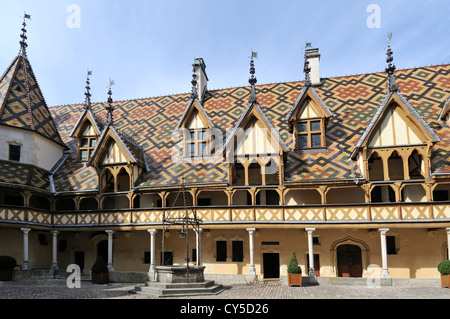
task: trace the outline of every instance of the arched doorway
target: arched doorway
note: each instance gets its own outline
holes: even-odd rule
[[[355,245],[345,244],[347,245],[342,245],[337,248],[337,259],[338,277],[362,277],[362,255],[361,248]]]

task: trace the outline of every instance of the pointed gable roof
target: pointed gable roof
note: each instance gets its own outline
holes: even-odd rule
[[[95,166],[100,160],[99,156],[101,156],[103,152],[102,151],[107,147],[106,143],[110,140],[108,137],[114,139],[116,143],[120,145],[125,152],[130,162],[138,165],[148,172],[148,165],[144,150],[130,138],[124,134],[115,129],[112,114],[114,110],[112,97],[111,85],[109,91],[108,106],[105,108],[108,112],[108,119],[106,125],[97,118],[95,119],[100,122],[100,125],[104,125],[105,127],[88,162],[88,166]],[[83,114],[92,114],[88,106]]]
[[[295,116],[300,110],[303,103],[308,97],[315,102],[315,104],[319,106],[324,117],[330,117],[334,115],[330,110],[325,104],[319,96],[312,86],[304,86],[299,96],[291,109],[287,115],[285,119],[289,122],[293,120]]]
[[[177,125],[174,130],[178,130],[186,126],[191,117],[193,110],[197,110],[204,123],[209,128],[213,128],[215,127],[205,110],[202,104],[196,96],[192,97],[188,103],[186,108]]]
[[[33,131],[67,149],[67,147],[62,140],[51,114],[48,108],[35,76],[29,61],[22,51],[15,59],[0,80],[0,124],[17,128]]]
[[[439,138],[436,134],[421,117],[417,112],[403,96],[400,92],[396,91],[392,91],[387,94],[385,99],[372,119],[369,125],[364,132],[361,137],[352,153],[351,157],[353,160],[358,150],[366,146],[374,130],[379,126],[381,121],[392,102],[406,110],[407,114],[411,115],[410,119],[420,128],[425,135],[428,140],[434,143],[440,142]]]
[[[272,136],[276,139],[284,152],[289,152],[290,150],[283,141],[280,136],[257,103],[249,103],[248,105],[238,120],[235,126],[232,131],[228,135],[226,140],[222,149],[222,153],[228,149],[229,145],[234,138],[237,134],[239,128],[243,128],[250,118],[254,116],[265,125],[267,129],[271,132]]]

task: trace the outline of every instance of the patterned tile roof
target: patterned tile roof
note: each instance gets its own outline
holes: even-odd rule
[[[33,131],[66,148],[62,140],[48,108],[28,59],[22,55],[18,55],[0,80],[0,124]]]
[[[355,162],[349,160],[352,151],[385,99],[387,92],[387,75],[381,72],[323,79],[321,86],[315,88],[316,93],[333,115],[329,122],[326,133],[327,148],[319,151],[289,152],[285,169],[285,182],[314,182],[324,180],[338,180],[358,178],[362,177]],[[227,164],[221,159],[216,162],[212,159],[198,163],[174,162],[171,157],[172,150],[176,143],[171,138],[173,131],[183,115],[190,98],[190,94],[175,95],[115,102],[115,127],[134,139],[147,155],[149,171],[143,174],[135,186],[144,187],[174,186],[182,183],[182,178],[188,183],[227,183]],[[395,73],[400,92],[403,96],[441,140],[433,148],[431,159],[432,173],[450,173],[450,127],[442,126],[439,118],[450,90],[450,64],[400,70]],[[288,82],[260,85],[256,87],[258,102],[262,110],[275,129],[280,131],[280,137],[287,146],[292,148],[293,142],[285,119],[303,90],[303,82]],[[224,133],[224,142],[227,130],[232,130],[247,107],[250,93],[250,86],[208,91],[202,103],[204,109],[214,125]],[[76,162],[74,158],[69,158],[55,175],[55,187],[58,191],[89,190],[97,186],[97,176],[93,169]],[[54,107],[50,109],[60,130],[63,141],[76,153],[76,143],[69,136],[83,111],[83,104]],[[102,103],[91,106],[95,116],[107,117]]]
[[[19,186],[24,185],[29,186],[50,192],[51,188],[50,177],[51,173],[45,170],[35,167],[35,166],[5,161],[0,161],[0,183],[5,183]]]

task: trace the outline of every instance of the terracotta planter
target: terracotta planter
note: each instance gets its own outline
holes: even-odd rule
[[[450,275],[442,275],[441,273],[441,287],[444,288],[449,288],[450,286]]]
[[[288,274],[288,285],[291,286],[301,286],[302,284],[302,274]]]
[[[105,273],[91,273],[92,281],[93,284],[105,284],[109,283],[109,273],[107,272]]]

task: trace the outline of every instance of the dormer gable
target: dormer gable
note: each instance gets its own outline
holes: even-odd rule
[[[293,134],[293,149],[319,148],[326,147],[326,128],[330,119],[333,114],[317,94],[313,87],[308,86],[303,88],[303,89],[286,118],[288,125],[289,132]]]
[[[359,150],[364,148],[385,147],[427,144],[432,144],[441,141],[434,132],[420,116],[417,112],[397,90],[388,94],[371,121],[369,125],[356,146],[352,154],[352,158],[355,158]]]
[[[87,109],[82,113],[79,119],[71,133],[69,136],[76,139],[78,145],[77,150],[77,156],[78,160],[86,162],[89,160],[97,144],[99,138],[101,134],[104,127],[104,124],[93,114],[91,110]]]
[[[250,103],[239,119],[235,127],[227,137],[223,150],[224,154],[228,156],[232,154],[239,156],[252,155],[259,155],[276,154],[281,155],[289,151],[289,149],[281,138],[279,134],[272,125],[258,104],[254,103]]]

